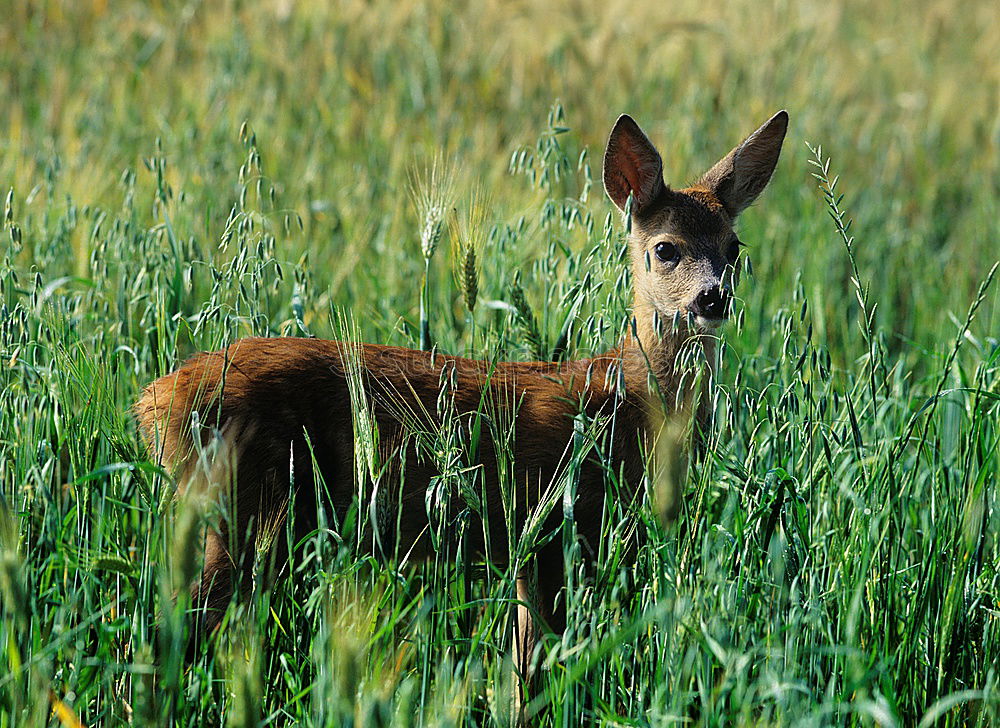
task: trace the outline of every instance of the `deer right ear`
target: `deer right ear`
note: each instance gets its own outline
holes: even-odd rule
[[[619,209],[624,212],[629,195],[634,195],[633,212],[641,210],[652,202],[665,187],[663,180],[662,160],[656,149],[637,124],[630,116],[623,114],[617,121],[609,137],[603,163],[603,179],[606,193]]]
[[[752,202],[763,191],[770,179],[777,163],[788,126],[788,113],[782,109],[715,165],[702,177],[699,183],[714,192],[721,202],[730,217],[734,218]]]

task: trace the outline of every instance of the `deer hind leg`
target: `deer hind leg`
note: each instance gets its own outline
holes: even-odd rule
[[[196,616],[194,639],[214,632],[222,621],[228,606],[235,596],[244,602],[258,586],[267,587],[273,580],[274,575],[287,561],[287,543],[283,528],[287,507],[288,483],[271,471],[262,478],[240,478],[234,486],[229,502],[221,504],[223,511],[216,520],[205,528],[203,544],[204,562],[201,575],[190,588],[191,600]]]
[[[190,586],[191,602],[195,615],[195,623],[191,643],[192,650],[202,636],[213,633],[221,622],[226,609],[232,598],[234,590],[234,562],[229,549],[228,529],[209,526],[205,529],[203,544],[204,550],[204,564],[201,576]]]

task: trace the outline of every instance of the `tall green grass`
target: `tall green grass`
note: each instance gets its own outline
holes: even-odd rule
[[[89,725],[508,725],[513,571],[477,563],[458,537],[429,562],[374,558],[356,537],[368,516],[364,492],[348,523],[325,524],[293,553],[293,577],[231,609],[224,635],[186,664],[181,652],[191,620],[178,593],[198,567],[190,543],[205,506],[174,498],[174,485],[140,447],[129,408],[142,386],[191,355],[246,335],[318,335],[418,347],[423,334],[442,351],[486,358],[578,357],[616,345],[630,303],[621,226],[599,183],[604,136],[622,110],[637,117],[663,152],[669,183],[689,182],[777,108],[788,107],[793,123],[774,182],[739,227],[756,274],[741,284],[737,320],[723,331],[713,444],[688,471],[679,519],[665,528],[648,509],[611,508],[597,580],[584,580],[572,537],[572,497],[551,504],[568,515],[559,533],[569,573],[567,632],[540,651],[542,725],[992,725],[1000,721],[1000,559],[997,485],[1000,472],[1000,297],[996,275],[1000,130],[995,59],[1000,22],[988,2],[751,3],[425,3],[106,4],[14,1],[0,31],[0,193],[5,197],[0,273],[0,726]],[[473,522],[477,478],[462,429],[446,415],[440,431],[417,433],[446,475],[429,501],[459,532]],[[420,251],[427,211],[412,201],[411,181],[437,159],[454,172],[435,255]],[[652,536],[635,564],[618,562],[616,530],[639,525]],[[370,448],[369,476],[389,466]],[[373,438],[360,417],[359,444]],[[582,428],[572,455],[589,446]]]

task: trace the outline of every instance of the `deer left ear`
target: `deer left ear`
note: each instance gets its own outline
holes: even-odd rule
[[[609,137],[603,163],[603,180],[607,194],[620,210],[624,212],[629,195],[633,195],[634,205],[633,212],[638,212],[651,203],[665,189],[661,156],[633,118],[623,113],[617,121]]]
[[[767,185],[776,166],[788,125],[788,113],[782,109],[710,169],[701,179],[698,184],[713,191],[730,217],[734,218],[755,200]]]

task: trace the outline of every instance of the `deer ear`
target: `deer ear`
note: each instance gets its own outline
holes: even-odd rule
[[[652,202],[665,187],[663,180],[662,161],[658,152],[634,120],[630,116],[622,114],[617,121],[609,137],[603,163],[603,179],[606,193],[619,209],[624,211],[630,192],[634,198],[634,213]]]
[[[700,180],[699,184],[713,191],[731,217],[735,217],[755,200],[767,185],[776,166],[788,124],[788,113],[782,109],[710,169]]]

